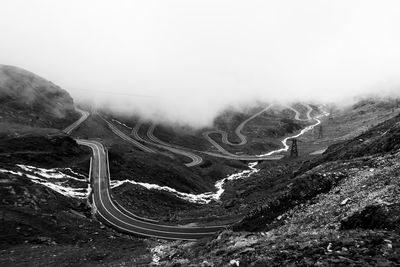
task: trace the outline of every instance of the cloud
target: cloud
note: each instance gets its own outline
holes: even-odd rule
[[[373,92],[389,94],[399,94],[400,46],[400,18],[396,12],[400,7],[399,1],[271,1],[232,1],[228,0],[212,1],[123,1],[52,1],[6,0],[0,12],[0,30],[2,34],[0,54],[4,64],[17,65],[39,74],[70,91],[75,98],[95,100],[114,109],[138,113],[148,117],[199,125],[209,124],[217,113],[230,105],[242,105],[256,101],[331,101],[342,102],[359,95]]]

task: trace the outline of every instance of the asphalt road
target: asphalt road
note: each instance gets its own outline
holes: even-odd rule
[[[132,139],[132,138],[121,131],[114,125],[110,122],[103,118],[102,118],[107,124],[110,129],[117,135],[124,140],[131,143],[142,150],[147,152],[156,153],[156,151],[142,144],[143,143],[159,148],[167,150],[175,154],[178,154],[187,157],[192,161],[184,164],[185,166],[190,167],[197,166],[203,162],[203,158],[191,152],[181,148],[174,147],[167,143],[160,140],[152,134],[154,130],[155,125],[153,125],[148,129],[147,135],[150,140],[151,141],[141,138],[138,132],[142,124],[140,120],[132,130],[131,135],[136,139]]]
[[[145,143],[154,147],[160,148],[188,158],[192,161],[183,165],[190,167],[197,166],[203,162],[203,158],[197,154],[193,153],[193,152],[204,154],[209,156],[229,159],[245,161],[280,160],[284,155],[256,156],[258,155],[237,155],[227,151],[208,135],[212,133],[221,133],[223,142],[227,144],[234,144],[229,142],[228,137],[226,132],[218,130],[205,132],[203,135],[208,141],[218,149],[221,153],[210,152],[184,148],[177,145],[171,144],[159,139],[153,134],[157,124],[152,124],[148,129],[147,134],[146,134],[149,140],[144,139],[139,135],[139,131],[142,125],[142,121],[139,121],[132,130],[131,134],[136,140],[133,139],[121,131],[114,125],[103,118],[111,130],[120,137],[138,147],[144,151],[147,147],[140,143]],[[247,143],[247,138],[241,132],[245,125],[250,121],[272,107],[272,104],[245,120],[235,129],[235,132],[241,140],[241,142],[233,145],[242,145]]]
[[[192,161],[191,162],[184,164],[188,167],[192,167],[201,164],[203,161],[202,157],[199,156],[191,152],[181,148],[179,148],[161,140],[154,136],[154,130],[156,126],[156,124],[152,124],[149,128],[147,132],[147,136],[150,140],[159,145],[159,146],[176,154],[179,154],[188,158]]]
[[[221,134],[222,140],[223,143],[228,145],[235,146],[239,146],[243,145],[247,143],[247,139],[245,135],[244,136],[241,132],[247,123],[255,118],[268,110],[272,107],[271,103],[269,106],[259,112],[256,113],[242,122],[238,126],[235,130],[235,134],[239,137],[240,141],[239,143],[233,143],[229,141],[227,132],[226,131],[218,130],[214,130],[208,131],[203,133],[203,136],[212,144],[222,153],[226,155],[232,155],[232,154],[228,152],[223,148],[216,143],[209,135],[214,133]]]
[[[203,133],[203,137],[222,153],[224,158],[238,159],[243,160],[262,160],[262,158],[256,156],[246,155],[237,155],[232,153],[228,151],[224,148],[216,141],[212,138],[211,138],[210,134],[221,134],[222,140],[223,143],[228,145],[237,146],[243,145],[247,143],[247,137],[241,132],[247,123],[268,110],[272,107],[271,103],[269,106],[251,116],[238,125],[239,126],[235,129],[235,133],[241,141],[238,143],[231,143],[228,139],[228,135],[226,131],[220,130],[213,130],[207,131]],[[267,160],[274,160],[282,158],[284,156],[276,156],[272,157],[264,158]],[[222,157],[218,153],[206,152],[209,155]]]
[[[300,114],[297,110],[292,107],[288,105],[286,107],[290,109],[294,112],[295,112],[295,120],[303,121],[307,121],[312,120],[311,113],[313,109],[312,108],[312,107],[307,104],[302,104],[302,105],[307,107],[307,112],[306,114],[307,118],[305,119],[300,119]]]
[[[220,226],[188,227],[163,225],[135,215],[131,212],[124,210],[111,199],[109,185],[110,177],[107,152],[102,144],[96,141],[82,140],[76,140],[79,144],[87,146],[91,148],[93,153],[93,159],[91,163],[91,168],[90,179],[92,183],[93,192],[92,197],[96,212],[100,220],[106,224],[122,232],[142,236],[167,239],[194,240],[213,235],[217,232],[226,228],[226,225]]]
[[[247,123],[260,115],[265,112],[269,110],[272,106],[272,104],[269,105],[269,106],[259,112],[256,113],[247,119],[242,122],[235,130],[236,135],[238,136],[241,141],[238,143],[230,143],[228,139],[226,134],[226,138],[221,138],[227,143],[225,144],[236,145],[243,145],[247,143],[247,139],[246,136],[241,133],[242,130]]]
[[[66,132],[64,133],[69,134],[82,123],[89,117],[90,113],[87,111],[82,110],[78,108],[74,108],[80,113],[81,113],[81,117],[76,121],[64,129],[63,132]]]
[[[111,131],[122,139],[130,143],[138,148],[143,151],[150,153],[156,153],[156,151],[146,146],[134,139],[133,139],[121,131],[114,125],[110,122],[108,121],[100,115],[99,115],[101,119],[105,121],[107,125],[111,130]]]
[[[91,160],[89,177],[93,190],[91,195],[95,212],[101,221],[106,224],[121,232],[141,236],[177,240],[194,240],[213,235],[217,232],[225,229],[228,225],[214,226],[192,227],[173,226],[161,224],[157,221],[141,217],[126,209],[121,205],[112,199],[110,192],[110,176],[108,154],[106,150],[102,144],[96,141],[90,140],[83,140],[77,139],[78,144],[92,148],[93,156]],[[262,157],[258,156],[234,155],[223,155],[210,152],[201,152],[209,155],[218,157],[231,158],[239,160],[249,160],[253,161],[266,160],[277,160],[284,156],[279,155],[275,156],[266,156]],[[152,125],[147,133],[148,137],[156,144],[140,138],[142,142],[149,143],[176,153],[182,153],[187,151],[172,147],[167,143],[160,140],[153,134],[156,125]],[[126,135],[115,126],[103,118],[112,131],[123,139],[133,144],[150,153],[151,149]],[[64,130],[68,134],[82,123],[89,116],[89,112],[78,110],[82,115],[80,119],[72,124]],[[238,132],[240,132],[246,123],[251,119],[265,111],[264,110],[248,118]],[[134,136],[139,131],[140,124],[133,131]],[[311,109],[306,115],[310,118]],[[201,159],[196,160],[201,163],[202,157],[196,156]],[[193,162],[197,162],[194,158]]]
[[[161,140],[154,135],[154,131],[156,128],[156,124],[152,124],[149,128],[147,132],[147,137],[153,142],[150,142],[141,138],[138,132],[142,124],[139,120],[133,129],[131,134],[138,140],[151,144],[170,151],[173,153],[182,155],[187,157],[192,160],[190,163],[184,164],[189,167],[195,166],[201,164],[203,160],[202,157],[197,155],[185,148],[175,145],[166,142]],[[250,155],[238,155],[228,152],[215,141],[206,134],[203,134],[204,137],[218,149],[222,153],[217,153],[205,151],[200,151],[192,149],[192,151],[214,157],[246,161],[278,160],[284,157],[283,155],[264,156]],[[237,127],[236,132],[242,135],[245,140],[246,144],[247,140],[245,136],[241,134],[241,131],[248,122],[261,114],[271,108],[271,105],[259,112],[253,115],[244,121]],[[227,134],[226,139],[227,141]]]

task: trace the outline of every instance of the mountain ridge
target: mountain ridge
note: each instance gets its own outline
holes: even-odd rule
[[[17,67],[5,65],[0,65],[0,118],[2,123],[17,124],[38,128],[54,128],[61,129],[77,119],[80,115],[75,110],[74,105],[74,101],[67,91],[47,80],[33,73]]]

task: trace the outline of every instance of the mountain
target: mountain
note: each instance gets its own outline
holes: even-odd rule
[[[188,247],[178,242],[166,245],[158,255],[162,259],[161,264],[172,265],[181,262],[191,263],[182,265],[224,266],[398,266],[400,262],[400,201],[398,196],[400,191],[400,116],[395,108],[395,116],[366,130],[356,137],[331,145],[323,155],[312,158],[299,165],[289,162],[278,164],[266,163],[254,177],[236,182],[234,189],[237,193],[233,205],[247,205],[248,212],[246,216],[229,230],[223,232],[210,239]]]
[[[73,100],[67,91],[39,76],[23,69],[11,66],[4,65],[0,65],[0,129],[4,130],[11,124],[15,124],[34,127],[49,128],[56,128],[61,129],[73,122],[79,117],[79,113],[75,112]]]
[[[204,137],[206,131],[226,152],[254,154],[281,147],[283,138],[297,133],[312,123],[307,117],[321,115],[324,107],[297,103],[291,107],[277,107],[261,113],[246,124],[240,132],[248,138],[247,144],[239,145],[240,137],[236,132],[241,123],[266,108],[260,106],[242,111],[228,111],[220,115],[212,128],[197,130],[160,124],[156,127],[150,122],[143,121],[139,130],[140,118],[125,118],[99,110],[93,113],[69,135],[59,131],[80,117],[74,110],[73,100],[65,90],[28,71],[8,66],[0,66],[0,265],[9,266],[26,264],[67,266],[84,265],[125,266],[148,265],[175,266],[377,266],[400,265],[400,202],[398,197],[400,190],[400,118],[397,101],[390,99],[365,99],[345,109],[332,109],[330,117],[322,117],[323,136],[317,137],[316,132],[311,131],[299,137],[299,157],[293,158],[286,152],[281,160],[260,162],[256,165],[233,158],[219,158],[205,153],[219,150]],[[95,206],[90,202],[91,185],[88,173],[92,155],[90,149],[77,144],[74,138],[99,140],[108,150],[111,182],[110,194],[116,205],[138,215],[171,225],[201,225],[230,224],[225,230],[207,238],[193,242],[146,239],[118,232],[107,224],[103,225],[95,214]],[[191,167],[183,165],[190,159],[150,142],[155,138],[202,156],[205,160],[197,166]],[[208,204],[189,201],[181,195],[196,197],[216,191],[216,185],[223,177],[232,177],[224,182],[222,195]],[[137,138],[142,144],[157,151],[151,154],[126,139]],[[115,133],[109,122],[126,135],[125,140]]]

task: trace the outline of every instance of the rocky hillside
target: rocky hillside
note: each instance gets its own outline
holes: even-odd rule
[[[73,100],[69,94],[58,86],[28,71],[12,66],[0,65],[0,122],[3,126],[0,128],[5,128],[9,124],[20,124],[28,126],[47,128],[56,128],[61,129],[68,125],[80,116],[74,109],[74,105]]]
[[[0,266],[75,266],[103,264],[107,262],[122,263],[126,261],[137,263],[144,263],[152,261],[143,240],[120,234],[101,224],[92,216],[90,207],[87,200],[88,190],[88,177],[82,174],[88,174],[91,150],[80,146],[70,137],[62,134],[44,135],[39,132],[21,136],[0,136]]]
[[[278,186],[271,183],[266,171],[260,171],[259,184],[270,183],[269,187],[258,203],[254,203],[247,216],[230,230],[219,234],[213,238],[197,243],[185,244],[181,242],[167,243],[155,243],[153,250],[157,252],[160,263],[165,265],[180,264],[186,266],[360,266],[398,266],[400,262],[400,197],[400,149],[399,145],[400,127],[400,114],[393,118],[374,127],[354,139],[332,146],[321,156],[304,163],[298,170],[284,175]],[[275,194],[270,194],[270,190],[275,190]],[[239,202],[243,194],[237,196]]]
[[[91,214],[91,209],[88,205],[86,198],[72,198],[59,193],[45,185],[46,172],[38,173],[36,168],[34,172],[23,169],[13,164],[0,164],[0,171],[0,226],[0,266],[85,266],[90,265],[95,266],[109,262],[122,264],[126,261],[133,263],[145,263],[151,261],[145,242],[142,240],[121,234],[101,224]],[[87,187],[87,178],[81,177],[80,181],[72,180],[70,175],[69,179],[59,178],[53,178],[47,182],[59,184],[65,188],[69,185],[80,183]],[[31,155],[30,159],[24,158],[24,164],[36,163],[42,155]],[[76,154],[67,158],[72,161],[79,161]],[[66,156],[59,153],[55,155],[59,160]],[[88,166],[87,157],[81,166]],[[71,143],[72,150],[80,149]],[[69,174],[80,178],[70,171]],[[57,170],[58,176],[62,173]],[[65,174],[67,169],[62,169]],[[42,184],[37,182],[43,180]]]

